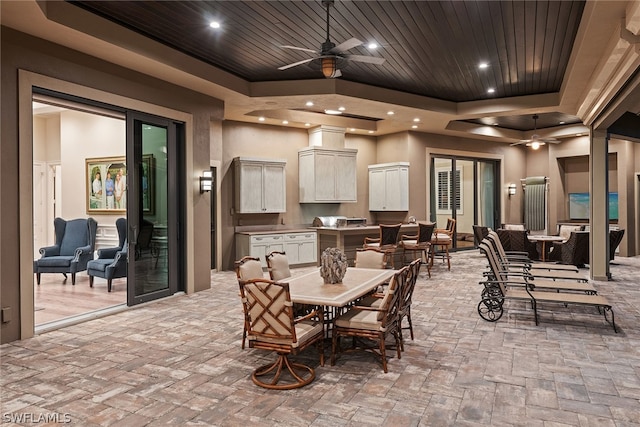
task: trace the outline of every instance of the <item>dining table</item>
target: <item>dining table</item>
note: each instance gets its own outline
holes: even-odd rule
[[[341,283],[326,284],[318,269],[289,278],[288,282],[291,299],[294,303],[337,308],[344,307],[361,297],[376,289],[381,285],[389,281],[396,271],[392,269],[377,269],[348,267]]]
[[[558,242],[563,241],[563,238],[559,236],[549,235],[528,235],[527,237],[530,241],[540,243],[541,247],[540,256],[542,262],[547,262],[547,253],[549,250],[546,243],[553,242]]]

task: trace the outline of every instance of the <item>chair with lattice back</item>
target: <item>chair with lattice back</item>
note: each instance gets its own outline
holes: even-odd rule
[[[246,256],[234,262],[234,266],[238,282],[264,277],[264,275],[261,263],[259,259],[254,257]],[[245,315],[241,348],[245,349],[246,338],[248,326],[248,320]]]
[[[288,284],[276,282],[269,279],[253,279],[248,281],[240,281],[240,292],[244,311],[249,322],[247,333],[250,348],[257,348],[276,352],[278,356],[275,362],[258,368],[252,373],[252,379],[255,384],[268,389],[284,390],[302,387],[312,382],[316,373],[312,367],[289,360],[289,355],[296,355],[313,344],[317,344],[320,358],[320,365],[324,367],[324,321],[322,309],[314,310],[303,317],[294,319],[292,303]]]

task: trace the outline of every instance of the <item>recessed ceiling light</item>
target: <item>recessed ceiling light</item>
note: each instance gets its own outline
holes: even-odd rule
[[[368,48],[371,49],[377,49],[378,45],[374,42],[372,42],[368,44]]]
[[[345,107],[341,106],[337,109],[340,111],[345,111],[346,109]]]
[[[420,118],[415,118],[414,117],[413,122],[420,122]]]
[[[565,121],[560,121],[559,124],[562,125],[566,123]]]
[[[419,126],[415,125],[410,126],[414,129],[419,128],[417,127]]]
[[[350,132],[354,132],[357,130],[354,128],[350,128],[350,130],[349,128]]]
[[[495,89],[494,88],[490,88],[487,90],[488,91],[486,92],[491,94],[495,92]]]
[[[310,123],[305,123],[305,126],[308,127],[310,126]]]
[[[479,62],[478,68],[483,69],[484,69],[488,68],[489,64],[485,62],[481,62],[480,64]]]
[[[212,28],[217,29],[221,27],[220,23],[216,21],[211,21],[209,25]]]
[[[282,124],[286,124],[285,125],[289,123],[289,121],[288,120],[284,120],[283,119]]]
[[[307,101],[305,105],[309,107],[313,106],[315,104],[311,101]]]
[[[584,135],[582,133],[578,133],[577,135],[576,133],[576,137],[579,137]]]
[[[258,120],[262,122],[265,121],[265,117],[259,117]]]
[[[394,111],[388,111],[387,114],[390,115],[394,115],[395,114]]]
[[[369,130],[368,132],[369,134],[373,134],[375,132],[373,130]]]
[[[342,112],[338,110],[326,109],[324,110],[325,114],[334,115],[338,115],[342,114]]]

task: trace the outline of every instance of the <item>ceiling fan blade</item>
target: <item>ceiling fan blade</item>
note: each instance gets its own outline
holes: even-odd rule
[[[316,58],[309,58],[311,59],[307,59],[290,64],[283,66],[279,67],[278,70],[284,70],[300,65],[313,61]]]
[[[352,38],[336,46],[329,50],[329,53],[340,53],[348,50],[354,47],[361,45],[363,42],[355,38]]]
[[[311,49],[305,48],[287,45],[283,45],[285,46],[279,46],[282,48],[297,50],[304,51],[312,53],[316,53],[318,51]]]
[[[346,55],[345,58],[351,61],[352,61],[375,64],[379,65],[383,64],[386,60],[384,58],[378,57],[359,55]]]
[[[519,142],[511,143],[510,146],[516,146],[521,145],[527,143],[524,141],[517,141]]]

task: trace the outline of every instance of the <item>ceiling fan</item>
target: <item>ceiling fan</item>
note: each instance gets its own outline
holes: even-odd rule
[[[323,73],[326,78],[335,78],[342,76],[341,69],[347,65],[349,61],[368,63],[379,65],[385,62],[384,58],[360,55],[355,55],[344,53],[348,50],[361,45],[364,43],[356,38],[352,38],[336,46],[330,39],[329,27],[330,13],[330,7],[334,4],[334,0],[323,0],[322,3],[326,10],[326,41],[322,43],[320,51],[299,47],[286,45],[280,47],[288,49],[300,50],[317,54],[318,56],[279,67],[278,70],[285,70],[297,66],[313,62],[318,63]]]
[[[555,144],[560,143],[560,140],[552,137],[548,137],[544,138],[539,136],[536,132],[537,128],[537,120],[539,117],[536,113],[532,117],[534,121],[534,129],[533,134],[530,139],[523,139],[517,142],[511,144],[511,146],[521,145],[523,144],[530,147],[536,151],[539,147],[548,143],[552,143]]]

